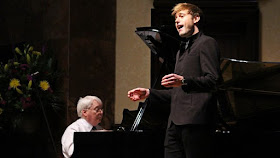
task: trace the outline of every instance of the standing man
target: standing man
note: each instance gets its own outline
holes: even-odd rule
[[[200,26],[203,16],[201,9],[195,5],[188,3],[178,3],[172,10],[172,14],[175,18],[175,25],[179,34],[184,40],[182,47],[178,52],[176,56],[176,61],[174,73],[166,75],[162,78],[161,83],[162,86],[169,88],[168,90],[159,90],[143,88],[136,88],[128,91],[128,96],[131,100],[136,101],[148,98],[151,104],[154,102],[161,103],[171,103],[171,110],[168,121],[168,126],[166,131],[165,144],[165,158],[210,158],[214,157],[214,140],[215,126],[217,114],[217,99],[215,93],[217,86],[221,82],[220,67],[220,52],[216,41],[212,38],[203,34],[200,30]]]
[[[98,97],[94,96],[85,96],[87,97],[80,98],[77,104],[77,113],[80,118],[68,126],[65,131],[63,135],[61,140],[62,148],[62,152],[65,158],[69,158],[72,156],[74,149],[74,145],[73,140],[74,136],[74,132],[89,132],[94,129],[100,130],[104,128],[98,125],[101,121],[103,116],[103,104],[101,100]]]

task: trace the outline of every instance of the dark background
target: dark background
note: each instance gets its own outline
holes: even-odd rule
[[[58,1],[54,0],[0,0],[0,58],[1,62],[5,61],[10,58],[13,46],[22,42],[43,43],[47,43],[54,51],[59,62],[59,67],[64,71],[63,86],[65,105],[65,110],[62,119],[51,123],[59,124],[58,128],[54,134],[54,140],[57,147],[57,155],[61,156],[60,141],[61,136],[66,126],[77,118],[76,113],[76,103],[79,97],[88,94],[93,94],[98,96],[104,101],[104,118],[102,124],[107,130],[115,126],[114,120],[115,84],[115,58],[116,28],[116,0],[78,0],[62,0]],[[205,34],[212,36],[217,40],[221,48],[222,57],[233,58],[245,60],[259,60],[259,15],[258,2],[255,0],[202,0],[191,1],[187,1],[199,5],[204,12],[206,17],[204,30]],[[174,19],[170,15],[170,10],[176,3],[185,1],[175,0],[154,0],[154,7],[151,11],[151,26],[174,25]],[[151,64],[151,82],[154,83],[159,74],[160,63],[156,57],[152,55]],[[48,145],[42,151],[46,150],[51,151],[53,146]]]

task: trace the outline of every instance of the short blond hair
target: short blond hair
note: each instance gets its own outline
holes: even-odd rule
[[[197,6],[193,4],[187,3],[179,3],[177,4],[173,7],[171,15],[174,16],[180,11],[184,10],[188,10],[191,15],[196,16],[202,16],[203,13],[201,9]]]
[[[197,24],[198,28],[199,27],[202,25],[204,18],[204,16],[202,10],[197,6],[193,4],[189,3],[179,3],[175,5],[171,11],[172,11],[171,15],[175,17],[177,13],[183,10],[187,10],[189,11],[189,15],[190,13],[193,17],[197,16],[201,18],[200,19],[198,23]]]

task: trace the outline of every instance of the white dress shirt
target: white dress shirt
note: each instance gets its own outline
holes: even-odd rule
[[[82,118],[80,118],[74,122],[67,127],[61,139],[62,148],[62,152],[65,158],[70,158],[72,155],[74,150],[74,146],[73,142],[74,132],[90,132],[93,126],[84,119]]]

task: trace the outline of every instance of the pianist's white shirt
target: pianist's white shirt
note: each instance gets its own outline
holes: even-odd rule
[[[74,132],[90,132],[93,126],[86,121],[85,119],[81,118],[80,118],[68,126],[65,131],[61,139],[62,148],[62,152],[65,158],[70,158],[73,153],[74,149],[73,139],[74,135]]]

